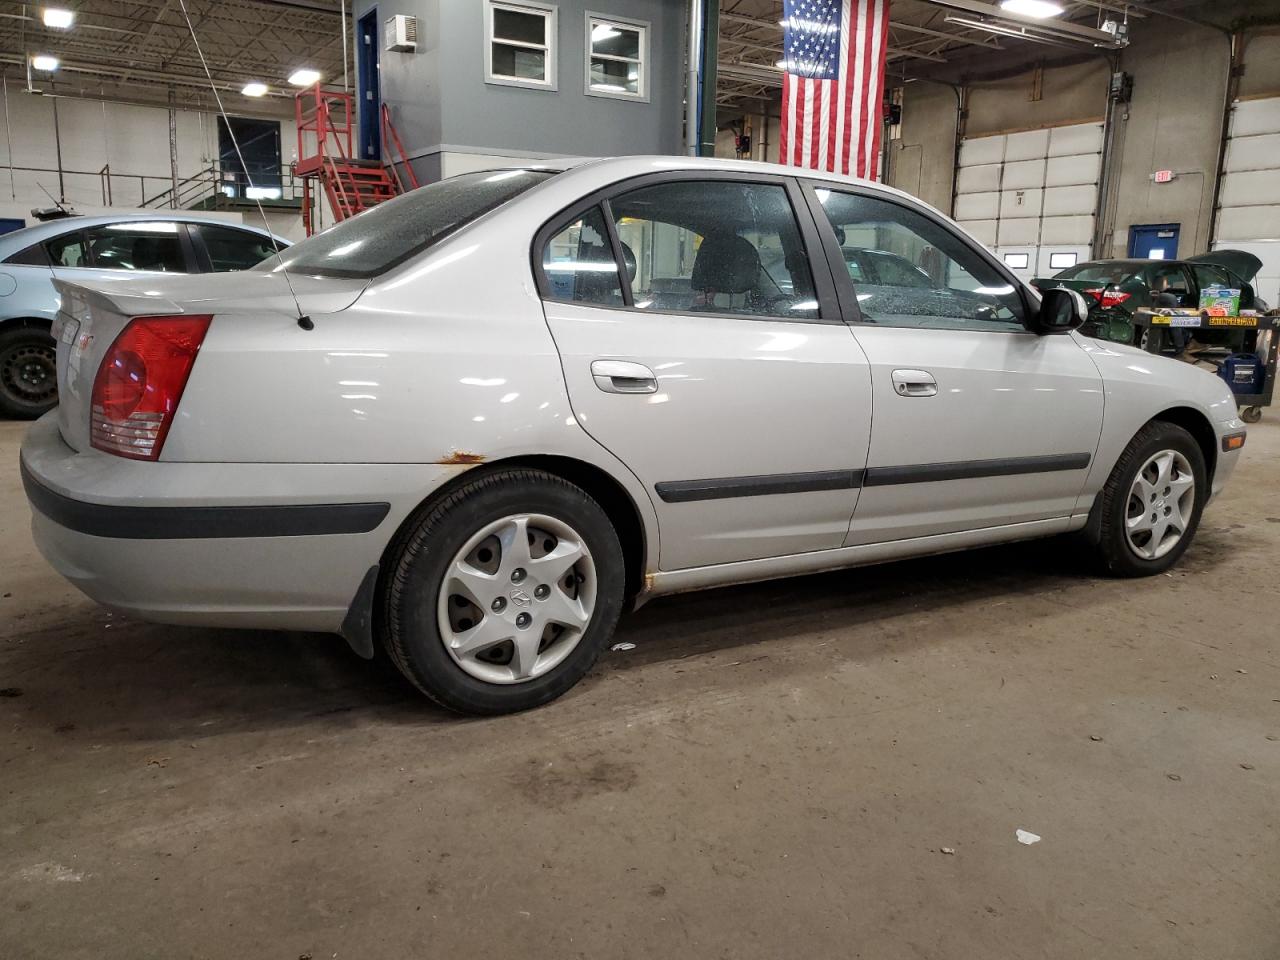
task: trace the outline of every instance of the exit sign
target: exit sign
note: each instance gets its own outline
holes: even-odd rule
[[[1176,176],[1173,170],[1157,170],[1152,177],[1155,183],[1161,184],[1171,182]]]

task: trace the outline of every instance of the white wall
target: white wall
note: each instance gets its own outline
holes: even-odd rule
[[[58,97],[57,108],[65,200],[82,213],[106,205],[100,169],[111,166],[111,208],[140,207],[144,194],[151,198],[171,187],[168,110],[164,108]],[[6,101],[0,103],[0,117],[7,126],[0,129],[0,202],[15,204],[26,214],[33,207],[47,207],[60,195],[54,121],[54,98],[20,93],[11,86]],[[179,179],[192,176],[216,163],[218,152],[217,115],[179,107],[177,114],[177,154]],[[282,159],[286,165],[296,153],[296,129],[293,120],[281,120]],[[300,232],[300,218],[275,216],[277,221],[299,220],[297,231],[272,224],[284,235]],[[45,172],[14,169],[11,182],[9,164],[16,168],[43,168]]]

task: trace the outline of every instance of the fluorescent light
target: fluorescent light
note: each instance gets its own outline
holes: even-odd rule
[[[250,97],[260,97],[266,94],[268,90],[268,86],[264,83],[256,81],[252,81],[244,85],[241,91],[243,95]]]
[[[50,55],[36,55],[31,58],[31,65],[35,70],[49,72],[57,70],[59,63],[58,58]]]
[[[51,28],[66,29],[71,27],[76,15],[70,10],[58,8],[45,8],[42,15],[44,25]]]
[[[591,41],[594,43],[615,38],[621,35],[619,31],[613,27],[606,24],[598,24],[593,27],[591,34]]]
[[[288,78],[288,82],[292,85],[303,87],[312,85],[318,82],[321,76],[319,72],[313,69],[307,68],[300,68],[292,73]]]
[[[1038,19],[1044,19],[1061,15],[1065,11],[1062,6],[1051,0],[1002,0],[1001,9],[1011,13]]]

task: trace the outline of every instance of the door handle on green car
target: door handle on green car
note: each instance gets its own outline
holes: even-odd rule
[[[904,397],[930,397],[936,395],[938,391],[936,381],[932,374],[926,371],[914,369],[899,369],[892,372],[892,377],[895,393]]]

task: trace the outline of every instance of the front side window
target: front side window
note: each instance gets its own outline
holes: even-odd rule
[[[796,218],[783,185],[720,181],[677,181],[641,188],[611,199],[609,204],[628,265],[634,257],[635,269],[631,284],[636,309],[680,313],[700,312],[798,320],[815,320],[819,314],[812,274]]]
[[[611,306],[622,306],[624,302],[617,265],[601,209],[595,206],[550,239],[543,252],[543,267],[548,283],[549,297],[555,300]]]
[[[858,265],[849,271],[863,320],[889,326],[1009,331],[1022,331],[1022,302],[1017,290],[998,270],[943,225],[906,206],[860,194],[820,188],[815,191],[848,264]]]
[[[486,82],[549,89],[556,88],[556,36],[557,10],[555,6],[528,0],[509,2],[502,0],[485,0],[486,37],[485,44]]]
[[[627,21],[587,14],[588,39],[586,92],[591,95],[609,96],[631,99],[647,100],[648,24],[636,21]]]
[[[1198,306],[1198,299],[1193,304],[1187,276],[1179,264],[1157,266],[1151,273],[1151,288],[1154,305],[1172,307]]]
[[[211,270],[215,272],[222,272],[246,270],[275,254],[276,250],[271,238],[250,231],[209,224],[201,224],[196,227],[209,257]]]
[[[290,271],[326,276],[371,278],[388,270],[554,175],[551,170],[510,169],[463,174],[430,184],[387,201],[296,244],[280,254]],[[279,270],[279,260],[272,256],[258,267],[263,270]]]
[[[92,266],[98,269],[183,273],[188,271],[179,232],[182,225],[171,222],[138,222],[134,221],[89,228],[84,231]]]

